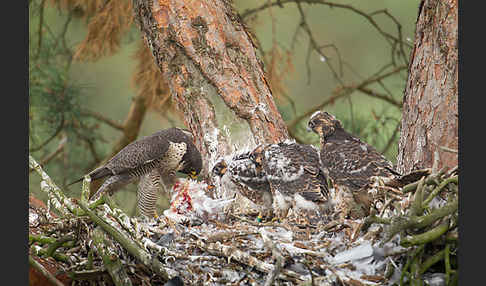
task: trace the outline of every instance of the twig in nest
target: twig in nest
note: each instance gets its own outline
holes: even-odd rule
[[[93,222],[94,222],[98,225],[122,246],[132,255],[136,258],[143,264],[151,269],[155,273],[164,279],[168,281],[169,277],[162,264],[158,259],[154,259],[148,252],[143,249],[134,241],[120,229],[116,228],[104,220],[106,218],[99,217],[95,212],[91,211],[86,203],[80,200],[79,204],[82,209],[86,212]]]
[[[386,218],[378,217],[376,215],[373,215],[366,217],[361,228],[364,232],[365,231],[374,223],[385,224],[391,224],[391,219]]]
[[[425,182],[426,185],[439,185],[438,180],[444,174],[447,167],[443,167],[435,174],[436,173],[432,173],[426,177]],[[419,183],[419,181],[415,181],[417,182],[414,182],[404,186],[402,189],[403,194],[416,190],[417,187]]]
[[[275,223],[272,222],[260,223],[249,220],[243,217],[238,216],[233,214],[229,214],[232,216],[237,219],[258,227],[267,226],[276,227],[280,227],[284,228],[289,231],[293,231],[292,230],[288,225]]]
[[[70,212],[74,213],[76,208],[69,198],[67,198],[61,190],[52,180],[49,176],[36,161],[30,154],[29,156],[29,167],[36,170],[36,171],[40,176],[42,180],[41,183],[41,190],[48,195],[48,204],[52,203],[56,209],[56,210],[60,212],[61,216],[66,216]]]
[[[264,284],[264,286],[269,286],[273,285],[277,277],[280,273],[283,267],[283,264],[285,260],[279,249],[277,247],[275,243],[268,236],[264,230],[265,229],[260,229],[260,235],[262,236],[264,243],[265,244],[271,249],[272,255],[275,259],[275,265],[273,271],[272,271],[268,274]]]
[[[377,188],[378,188],[392,192],[394,194],[398,195],[398,197],[396,196],[392,196],[395,198],[400,199],[404,196],[403,192],[402,192],[399,190],[395,188],[388,186],[377,186]],[[388,194],[390,194],[389,192]]]
[[[123,267],[123,265],[119,258],[116,254],[115,247],[113,243],[107,234],[98,226],[93,232],[93,241],[95,246],[98,253],[102,258],[104,266],[110,275],[113,281],[116,286],[122,286],[120,285],[130,286],[132,285],[131,281],[128,275]]]
[[[232,231],[227,231],[229,232],[221,232],[208,237],[206,240],[206,242],[211,243],[211,242],[222,241],[232,240],[238,237],[244,237],[249,235],[253,235],[260,234],[257,232],[250,232],[240,233],[236,233]]]
[[[44,266],[34,259],[33,259],[31,255],[29,255],[29,264],[38,271],[52,283],[52,285],[59,286],[63,286],[65,285],[61,282],[48,271],[44,268]]]
[[[404,247],[409,247],[413,245],[423,245],[429,242],[433,241],[437,239],[442,235],[449,230],[449,225],[450,221],[446,220],[445,222],[434,228],[424,233],[406,237],[401,240],[400,245]]]
[[[69,235],[64,237],[63,237],[55,241],[54,243],[50,244],[46,251],[46,255],[49,256],[54,256],[55,251],[65,243],[66,242],[75,240],[74,239],[74,237]]]
[[[458,175],[451,177],[441,182],[429,195],[426,200],[423,201],[423,207],[426,207],[430,202],[444,187],[450,183],[454,183],[457,184],[458,182]]]
[[[351,227],[351,225],[344,219],[337,219],[339,220],[334,220],[326,224],[322,229],[327,231],[339,225],[341,225],[345,227]]]
[[[274,266],[268,263],[262,261],[252,256],[248,253],[242,251],[232,246],[224,245],[220,243],[206,243],[201,240],[197,240],[196,243],[197,247],[213,255],[227,257],[229,262],[232,258],[233,259],[243,264],[253,267],[257,270],[261,272],[268,273],[274,270]],[[282,269],[278,277],[280,279],[297,283],[305,280],[304,277],[293,271],[285,269]]]
[[[457,211],[458,207],[458,201],[456,198],[455,200],[438,209],[435,209],[429,213],[431,214],[420,216],[411,216],[413,217],[402,216],[396,217],[391,220],[391,224],[389,229],[385,236],[385,238],[381,245],[390,240],[394,236],[398,233],[404,230],[412,228],[422,228],[432,224],[437,220],[447,216]]]
[[[383,217],[384,213],[390,204],[398,198],[392,196],[389,200],[387,200],[380,211],[379,216],[379,217]]]

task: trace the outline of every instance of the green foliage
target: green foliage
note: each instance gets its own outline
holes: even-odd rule
[[[102,139],[100,135],[96,132],[97,126],[92,119],[82,115],[82,108],[86,95],[87,88],[73,82],[69,75],[72,57],[72,53],[66,46],[62,33],[56,34],[48,27],[45,20],[40,20],[40,7],[37,2],[33,1],[30,6],[31,24],[29,35],[29,152],[41,161],[62,146],[61,154],[54,157],[49,163],[49,169],[58,184],[65,185],[68,178],[84,173],[85,169],[91,167],[95,161],[88,159],[93,151],[87,146],[87,142],[93,142],[93,148],[96,140]]]

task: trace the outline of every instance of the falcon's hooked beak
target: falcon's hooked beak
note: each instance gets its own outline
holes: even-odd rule
[[[197,175],[196,171],[192,170],[190,174],[189,175],[191,179],[196,180],[197,179]]]

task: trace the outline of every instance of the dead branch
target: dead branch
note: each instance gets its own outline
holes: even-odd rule
[[[232,259],[249,266],[253,267],[259,271],[266,273],[269,273],[275,270],[275,266],[264,262],[232,246],[224,245],[220,243],[206,243],[200,240],[197,241],[197,246],[202,249],[214,255],[220,256],[227,257],[229,262]],[[277,278],[296,283],[304,281],[306,279],[298,274],[290,270],[283,269]]]
[[[335,79],[342,85],[344,85],[340,77],[333,67],[330,63],[327,56],[323,53],[322,49],[329,45],[322,46],[318,45],[308,24],[306,20],[306,17],[300,3],[296,2],[301,18],[301,22],[300,26],[305,30],[309,38],[309,48],[307,53],[306,64],[308,72],[308,84],[310,84],[310,65],[309,67],[310,51],[315,50],[320,56],[322,61],[326,63],[331,71]],[[339,61],[340,70],[342,75],[342,63],[343,62]]]
[[[113,120],[97,112],[85,109],[81,111],[81,115],[88,116],[92,117],[112,127],[117,130],[121,130],[120,131],[124,130],[124,126]]]
[[[350,95],[356,90],[362,89],[371,84],[393,75],[407,68],[406,66],[399,66],[388,72],[383,74],[376,75],[376,74],[356,85],[348,86],[343,87],[336,90],[333,95],[320,104],[311,108],[307,111],[301,115],[295,118],[287,124],[289,130],[294,128],[300,121],[308,117],[313,113],[318,110],[320,110],[327,105],[332,104],[338,99]]]
[[[272,256],[275,260],[275,265],[273,271],[268,274],[264,284],[264,286],[270,286],[274,284],[276,279],[280,273],[283,267],[285,260],[282,254],[278,248],[277,249],[276,243],[272,241],[272,239],[268,236],[264,230],[264,228],[260,228],[260,235],[261,235],[265,245],[267,245],[267,247],[271,249],[272,255]]]
[[[241,14],[241,17],[244,19],[253,14],[264,10],[272,6],[279,5],[284,5],[290,3],[296,3],[298,6],[300,3],[315,4],[319,4],[326,5],[333,8],[340,8],[344,9],[349,10],[361,16],[367,20],[378,32],[381,35],[388,41],[395,42],[411,48],[413,47],[408,43],[403,41],[401,37],[401,32],[399,32],[399,36],[396,37],[384,31],[376,22],[372,17],[377,14],[384,13],[388,16],[398,25],[399,25],[395,18],[390,15],[386,10],[381,10],[369,13],[368,14],[350,5],[338,3],[322,0],[282,0],[274,2],[268,2],[256,8],[248,9]]]

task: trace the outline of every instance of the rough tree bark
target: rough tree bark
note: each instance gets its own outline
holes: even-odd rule
[[[404,173],[415,169],[432,167],[434,159],[434,152],[438,152],[440,157],[438,168],[455,166],[458,162],[457,154],[449,149],[458,150],[458,144],[458,14],[458,0],[426,0],[421,2],[416,27],[414,48],[412,52],[407,83],[405,90],[398,159],[398,171]]]
[[[244,119],[250,127],[243,132],[248,141],[253,137],[256,143],[272,143],[288,138],[286,126],[273,100],[271,91],[265,79],[262,63],[258,58],[251,36],[232,7],[231,1],[219,0],[155,0],[151,1],[133,0],[135,17],[156,61],[168,83],[173,98],[178,108],[184,115],[184,120],[195,136],[196,144],[202,153],[204,162],[203,175],[207,175],[208,170],[217,157],[227,154],[230,150],[229,139],[224,132],[220,132],[222,124],[218,118],[225,107],[230,108],[237,119]]]

